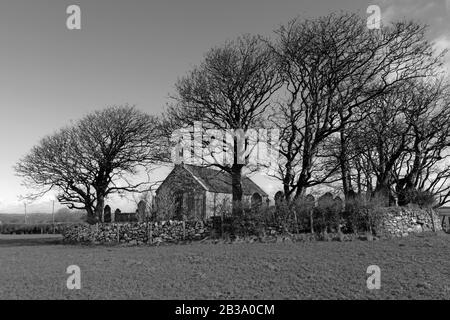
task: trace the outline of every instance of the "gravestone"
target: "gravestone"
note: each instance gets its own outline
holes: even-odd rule
[[[259,209],[261,207],[262,203],[262,198],[260,194],[258,193],[254,193],[251,198],[251,208],[254,209]]]
[[[104,222],[106,223],[110,223],[111,221],[111,209],[109,205],[106,205],[104,209]]]
[[[137,213],[137,217],[140,222],[141,222],[145,221],[148,213],[148,209],[147,202],[143,200],[141,200],[138,204]]]
[[[308,194],[305,198],[305,204],[308,209],[311,209],[315,207],[315,203],[316,201],[314,196],[310,194]]]
[[[312,233],[314,233],[314,220],[313,218],[315,205],[316,201],[314,196],[310,194],[308,194],[305,198],[305,205],[309,213],[307,214],[309,215],[310,231]]]
[[[343,201],[340,197],[336,196],[334,200],[335,211],[336,210],[338,212],[342,212],[343,210]]]
[[[334,202],[333,195],[329,192],[328,192],[318,198],[318,207],[321,208],[333,207],[334,206]]]
[[[275,204],[277,207],[281,205],[284,201],[284,193],[282,191],[278,191],[275,195],[274,198]]]

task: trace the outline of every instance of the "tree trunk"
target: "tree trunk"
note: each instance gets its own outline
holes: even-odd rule
[[[347,145],[347,141],[345,133],[345,129],[344,125],[340,131],[340,142],[341,146],[339,156],[339,163],[341,170],[342,179],[344,196],[346,200],[354,196],[354,191],[352,187],[349,162],[347,158],[348,150]]]
[[[302,163],[302,168],[301,172],[297,181],[297,186],[295,197],[295,199],[299,199],[305,195],[308,184],[311,177],[312,158],[310,155],[314,153],[314,149],[312,149],[311,152],[304,152]]]
[[[374,192],[376,196],[380,197],[380,199],[384,203],[382,204],[387,206],[391,204],[391,199],[392,197],[388,180],[387,176],[386,178],[379,179],[377,182],[377,185]]]
[[[238,164],[234,164],[232,167],[231,173],[232,179],[232,200],[233,202],[232,207],[233,215],[237,217],[241,217],[243,215],[242,200],[243,191],[242,188],[242,169],[243,165]]]
[[[418,176],[420,175],[421,168],[420,168],[422,160],[422,155],[418,143],[415,143],[414,149],[415,157],[410,171],[404,178],[399,180],[396,190],[398,194],[398,204],[401,206],[408,204],[410,200],[408,194],[416,190],[418,180]]]
[[[283,185],[284,197],[284,201],[285,199],[286,203],[290,203],[291,199],[291,195],[292,191],[289,185]]]
[[[347,200],[351,198],[355,195],[351,182],[350,171],[348,165],[349,164],[345,162],[347,161],[342,161],[341,164],[342,180],[343,186],[343,190],[346,201]]]
[[[362,181],[361,170],[357,170],[357,186],[358,194],[361,194],[362,192]]]
[[[98,195],[97,197],[97,201],[96,206],[95,213],[98,221],[103,222],[104,222],[104,211],[105,199],[103,195]]]
[[[432,208],[428,208],[427,210],[430,216],[432,223],[432,231],[435,232],[436,232],[436,227],[434,217],[434,213]]]
[[[97,221],[95,213],[90,206],[87,206],[86,210],[87,212],[87,222],[92,225],[96,223],[97,223]]]
[[[295,199],[299,199],[305,196],[306,192],[306,188],[307,182],[309,179],[308,175],[306,173],[302,172],[298,180],[296,192],[295,197]]]
[[[286,165],[286,172],[283,178],[283,185],[284,197],[287,203],[289,203],[291,199],[291,194],[293,190],[291,188],[290,183],[291,185],[292,175],[292,167],[290,163],[289,163],[287,164]]]

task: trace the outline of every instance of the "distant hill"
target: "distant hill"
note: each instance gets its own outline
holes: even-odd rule
[[[86,214],[81,211],[71,211],[67,209],[60,209],[55,214],[55,222],[81,222],[85,220]],[[44,223],[52,223],[52,214],[40,213],[28,213],[27,216],[27,223],[33,224]],[[0,213],[0,221],[5,224],[10,223],[25,223],[25,214],[16,214]]]
[[[450,207],[446,206],[442,207],[441,207],[436,210],[441,214],[450,215]]]

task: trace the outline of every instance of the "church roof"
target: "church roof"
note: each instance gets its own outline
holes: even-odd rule
[[[182,165],[207,191],[217,193],[225,193],[232,194],[232,184],[231,175],[225,171],[214,169],[210,167],[199,166],[184,164]],[[252,195],[255,193],[259,193],[263,197],[269,196],[254,182],[250,178],[246,177],[242,177],[243,195]]]

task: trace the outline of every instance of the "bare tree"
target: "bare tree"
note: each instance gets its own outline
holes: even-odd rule
[[[372,194],[372,181],[376,181],[374,192],[380,193],[386,198],[390,198],[392,204],[396,196],[399,204],[403,205],[409,202],[408,195],[418,191],[425,191],[440,197],[439,205],[446,201],[446,196],[450,187],[448,181],[450,167],[446,163],[449,153],[450,132],[449,87],[442,79],[428,77],[424,79],[415,79],[404,83],[398,90],[390,92],[374,100],[371,106],[372,113],[359,124],[353,135],[348,138],[353,148],[354,158],[352,163],[355,174],[353,179],[360,185],[361,173],[366,177],[366,191]]]
[[[220,130],[241,130],[245,134],[250,129],[259,127],[262,123],[264,113],[269,105],[272,95],[280,86],[279,76],[276,70],[272,53],[266,45],[257,36],[244,36],[232,41],[228,41],[224,45],[211,49],[205,56],[203,62],[186,76],[180,79],[176,85],[177,94],[174,98],[178,102],[168,110],[169,118],[176,119],[178,124],[192,125],[196,121],[201,121],[204,127]],[[233,213],[239,216],[242,212],[240,204],[242,200],[242,171],[246,164],[247,159],[242,159],[243,153],[248,154],[247,142],[242,150],[238,147],[237,136],[234,136],[234,144],[231,148],[232,160],[229,164],[222,161],[215,161],[209,165],[215,166],[232,175]]]
[[[450,195],[450,185],[448,180],[450,176],[450,168],[448,164],[450,141],[450,84],[443,79],[430,78],[425,81],[417,81],[411,84],[405,110],[405,120],[410,126],[410,143],[401,158],[398,162],[394,173],[397,191],[399,198],[399,204],[405,204],[409,201],[404,197],[409,193],[417,190],[426,191],[439,197],[437,205],[445,204]]]
[[[88,215],[88,222],[94,223],[102,217],[106,197],[111,194],[125,192],[135,192],[146,188],[148,182],[132,183],[129,178],[141,169],[145,170],[146,165],[162,159],[167,155],[164,149],[160,144],[158,122],[156,118],[139,111],[133,107],[112,107],[89,114],[74,124],[42,139],[15,167],[17,174],[24,179],[25,185],[39,191],[28,195],[28,198],[37,198],[52,190],[58,191],[58,200],[72,209],[79,209],[86,210]]]
[[[334,175],[334,170],[328,173],[317,169],[323,166],[323,162],[318,160],[324,143],[336,135],[340,136],[341,146],[339,165],[346,194],[351,191],[347,136],[349,127],[361,121],[370,111],[367,107],[371,101],[398,87],[404,81],[433,74],[435,67],[439,66],[440,56],[434,57],[432,48],[425,38],[425,28],[412,22],[399,22],[379,30],[368,30],[364,19],[355,14],[331,14],[325,17],[304,21],[294,20],[276,31],[277,37],[273,49],[278,58],[278,67],[285,81],[279,107],[275,116],[276,122],[286,129],[282,138],[282,154],[285,158],[285,166],[280,178],[285,185],[285,195],[293,194],[297,197],[304,195],[306,188],[329,181]],[[334,165],[329,168],[335,170]]]
[[[407,107],[406,101],[407,93],[391,91],[390,93],[380,97],[371,104],[373,112],[364,122],[361,122],[360,127],[352,142],[363,156],[369,166],[371,172],[376,178],[375,192],[382,196],[387,201],[393,202],[392,186],[394,182],[393,171],[398,161],[402,156],[407,148],[411,140],[409,133],[411,129],[411,124],[406,122],[404,112]]]

